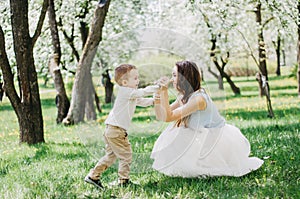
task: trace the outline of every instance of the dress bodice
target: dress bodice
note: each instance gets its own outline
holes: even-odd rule
[[[193,129],[206,128],[219,128],[224,126],[225,124],[225,120],[220,114],[216,106],[212,101],[208,94],[206,93],[204,89],[195,92],[191,97],[191,98],[195,96],[199,95],[203,96],[206,101],[206,106],[205,110],[198,110],[191,114],[191,115],[188,122],[188,127]]]

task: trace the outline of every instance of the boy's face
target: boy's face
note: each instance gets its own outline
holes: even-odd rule
[[[133,69],[129,71],[128,74],[128,78],[124,80],[123,80],[122,84],[124,87],[128,87],[136,89],[137,88],[138,88],[139,83],[139,79],[138,70],[137,69]]]

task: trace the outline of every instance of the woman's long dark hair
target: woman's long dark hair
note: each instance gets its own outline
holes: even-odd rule
[[[199,70],[197,66],[194,62],[188,61],[180,61],[175,64],[177,68],[178,75],[177,80],[177,89],[181,94],[182,92],[183,96],[181,100],[183,104],[186,104],[193,93],[201,88],[201,78]],[[180,119],[176,122],[176,126],[180,126],[182,122],[186,127],[189,116],[185,117]]]

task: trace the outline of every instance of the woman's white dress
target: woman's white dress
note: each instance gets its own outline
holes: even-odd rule
[[[182,126],[174,128],[174,124],[170,124],[162,133],[156,141],[150,157],[154,160],[152,167],[156,170],[170,176],[192,177],[209,176],[241,176],[259,168],[263,164],[263,160],[255,157],[249,157],[250,151],[250,145],[248,140],[240,131],[237,127],[225,123],[224,119],[219,113],[209,96],[203,90],[194,92],[192,97],[196,95],[201,95],[206,99],[207,105],[206,109],[202,111],[197,111],[191,114],[187,127]]]

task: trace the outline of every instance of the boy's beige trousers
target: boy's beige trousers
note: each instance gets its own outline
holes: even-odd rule
[[[115,162],[118,157],[119,160],[119,165],[118,172],[119,180],[128,179],[129,179],[130,167],[130,166],[132,159],[132,153],[131,144],[130,144],[128,139],[126,130],[122,129],[122,128],[110,125],[107,125],[104,134],[104,141],[106,145],[105,149],[106,153],[98,162],[94,168],[90,171],[88,175],[93,179],[95,180],[99,179],[100,175],[109,167]]]

